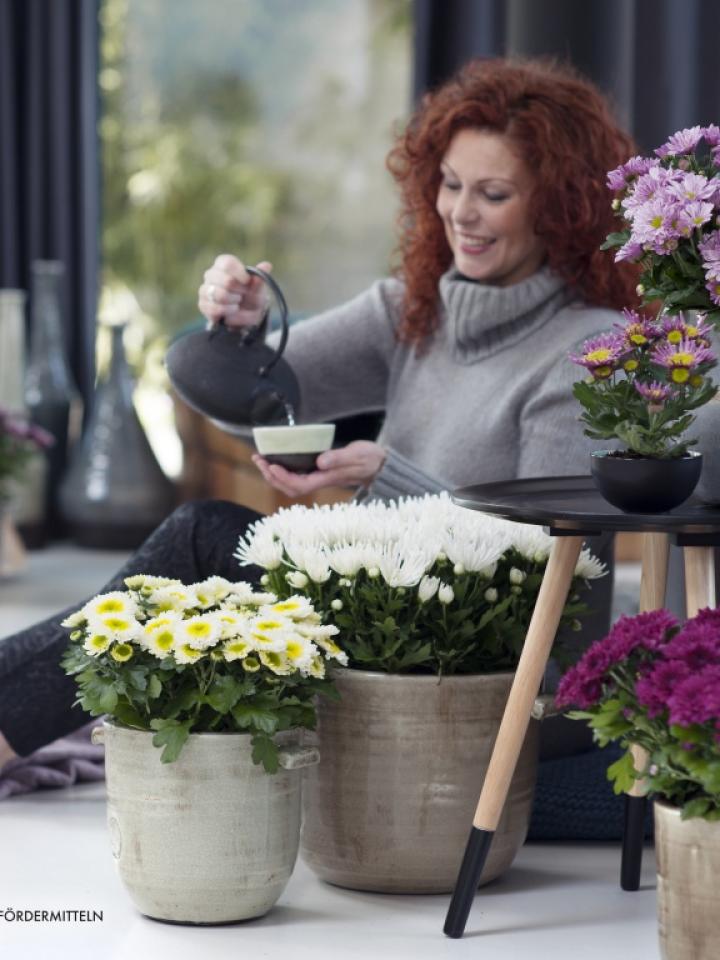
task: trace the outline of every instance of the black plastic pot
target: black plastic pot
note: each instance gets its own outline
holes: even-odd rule
[[[639,458],[614,456],[608,451],[596,451],[591,456],[591,470],[593,478],[602,496],[611,504],[628,513],[662,513],[677,507],[691,496],[699,480],[702,469],[702,454],[692,450],[684,457],[673,459]]]

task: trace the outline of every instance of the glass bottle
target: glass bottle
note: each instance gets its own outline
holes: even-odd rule
[[[30,351],[25,379],[25,400],[30,419],[53,435],[56,443],[47,450],[48,474],[46,497],[46,515],[48,529],[51,535],[57,535],[61,530],[58,503],[59,484],[67,463],[70,425],[79,421],[81,401],[67,358],[61,308],[61,289],[65,266],[58,260],[35,260],[32,264]]]
[[[25,348],[25,291],[17,289],[2,289],[0,293],[0,408],[23,416],[27,413],[24,392]],[[25,545],[32,548],[42,546],[46,539],[45,518],[45,503],[47,479],[47,463],[43,453],[38,453],[30,459],[25,468],[22,479],[14,482],[8,512],[19,529]]]
[[[60,495],[62,511],[72,538],[80,545],[105,549],[130,549],[138,546],[172,510],[175,500],[175,488],[158,463],[135,410],[133,401],[134,381],[124,352],[123,335],[126,323],[112,325],[112,353],[108,375],[97,387],[90,416],[81,441],[75,448],[70,467],[62,483]]]

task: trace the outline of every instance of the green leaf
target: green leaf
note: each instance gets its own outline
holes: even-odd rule
[[[162,692],[162,683],[156,674],[152,674],[149,679],[147,691],[149,699],[156,699]]]
[[[275,710],[251,704],[236,704],[232,710],[232,714],[239,727],[243,729],[254,728],[269,734],[276,732],[278,725],[278,718]]]
[[[683,805],[681,811],[681,819],[684,820],[696,817],[702,817],[707,813],[711,806],[711,802],[710,798],[704,797],[698,797]]]
[[[615,794],[627,793],[633,786],[636,780],[635,769],[632,755],[628,749],[622,757],[608,767],[607,774],[607,779],[613,782],[613,790]]]
[[[215,677],[209,689],[204,698],[206,703],[219,713],[224,714],[228,713],[235,705],[238,701],[243,691],[242,685],[237,682],[234,677],[227,675]]]
[[[279,770],[279,754],[277,746],[271,738],[263,734],[257,734],[251,739],[253,763],[262,764],[267,773],[274,774]]]
[[[161,757],[161,762],[168,763],[175,761],[180,753],[189,736],[192,718],[183,722],[173,719],[155,719],[150,722],[151,728],[157,731],[152,741],[153,745],[157,747],[164,747]]]

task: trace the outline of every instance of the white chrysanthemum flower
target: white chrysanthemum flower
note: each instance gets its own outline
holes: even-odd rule
[[[302,589],[308,585],[308,577],[300,571],[289,571],[285,576],[286,581],[295,589]]]
[[[575,576],[588,580],[601,578],[607,574],[607,566],[591,553],[589,549],[585,548],[581,552],[575,568]]]
[[[222,653],[226,661],[232,661],[245,658],[249,653],[253,652],[253,644],[246,638],[236,637],[225,642],[222,647]]]
[[[310,578],[314,583],[325,583],[330,577],[331,573],[326,554],[324,549],[314,544],[308,545],[301,543],[295,537],[286,546],[287,552],[293,564]]]
[[[223,608],[212,613],[219,626],[221,639],[227,639],[239,636],[246,628],[250,619],[246,613],[231,609],[227,609]]]
[[[123,591],[115,591],[96,596],[83,607],[81,612],[89,622],[92,618],[100,618],[107,615],[134,620],[138,610],[137,604],[133,597]]]
[[[255,533],[251,530],[241,539],[233,556],[243,565],[256,565],[268,570],[276,569],[282,562],[284,550],[283,543],[275,538],[274,534],[270,529],[255,525],[256,529]]]
[[[527,574],[523,571],[515,567],[512,567],[509,572],[509,582],[514,585],[520,585],[527,579]]]
[[[171,653],[176,644],[176,628],[180,618],[177,613],[171,612],[159,616],[147,621],[143,626],[139,638],[139,643],[149,652],[161,659]]]
[[[188,643],[181,643],[174,649],[173,654],[177,663],[182,664],[193,664],[206,655],[203,651]]]
[[[153,589],[164,586],[181,584],[181,580],[170,578],[141,574],[128,577],[124,579],[125,585],[130,589],[140,591],[144,588],[149,588]]]
[[[299,595],[292,595],[286,599],[278,601],[273,604],[262,607],[259,611],[260,615],[272,617],[278,614],[293,620],[304,620],[314,612],[313,606],[310,600],[306,597]]]
[[[217,605],[223,601],[230,593],[234,591],[235,585],[220,576],[213,576],[201,582],[193,584],[190,587],[194,594],[196,599],[196,606],[203,610]]]
[[[421,603],[427,603],[436,593],[440,583],[439,578],[425,575],[422,579],[418,587],[418,598]]]
[[[212,613],[192,616],[178,622],[176,630],[179,645],[187,645],[202,651],[208,649],[216,644],[220,638],[221,632],[221,627],[216,617]]]
[[[109,613],[98,616],[93,615],[88,618],[87,630],[91,634],[100,634],[108,637],[111,642],[129,642],[139,637],[142,628],[133,615]]]
[[[258,651],[258,656],[262,664],[268,668],[277,675],[284,676],[288,675],[294,672],[295,668],[284,653],[279,651],[263,649]]]
[[[385,545],[377,565],[385,581],[392,587],[413,587],[417,585],[433,562],[435,558],[430,556],[422,549],[409,549],[398,543]]]
[[[454,599],[454,593],[453,588],[448,584],[442,582],[438,589],[438,600],[445,605],[450,604]]]
[[[224,606],[226,607],[247,608],[255,608],[274,603],[278,598],[275,593],[254,591],[251,584],[245,583],[239,583],[234,585],[233,592],[226,598]]]
[[[265,650],[277,652],[284,651],[288,638],[294,631],[293,621],[281,615],[259,616],[252,619],[244,631],[243,636],[249,638],[257,650]]]
[[[341,543],[333,546],[326,556],[331,569],[344,577],[355,577],[365,564],[365,551],[356,543]]]
[[[317,656],[312,659],[307,670],[307,675],[317,679],[323,679],[326,673],[325,664],[321,656]]]
[[[83,610],[81,609],[70,615],[61,622],[61,626],[71,629],[83,626],[86,622],[87,618]]]
[[[196,602],[196,598],[192,590],[181,584],[170,584],[153,589],[147,596],[147,602],[152,609],[155,615],[169,611],[183,612],[194,608]]]
[[[84,650],[91,656],[97,656],[107,650],[110,645],[110,640],[105,634],[90,633],[83,643]]]
[[[296,634],[288,639],[285,650],[285,654],[289,662],[294,668],[303,672],[308,670],[313,659],[318,653],[317,649],[313,643],[306,638]]]
[[[487,588],[484,593],[484,598],[488,603],[493,604],[497,602],[498,598],[498,593],[497,589],[493,588]]]

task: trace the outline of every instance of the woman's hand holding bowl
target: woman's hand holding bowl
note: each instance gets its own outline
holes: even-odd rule
[[[294,473],[277,464],[270,464],[258,453],[251,458],[266,481],[273,487],[288,496],[294,498],[310,494],[328,486],[345,486],[354,487],[370,483],[382,467],[386,457],[386,450],[377,443],[367,441],[354,441],[346,446],[326,451],[318,456],[316,463],[317,469],[311,473],[303,474]]]

